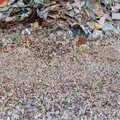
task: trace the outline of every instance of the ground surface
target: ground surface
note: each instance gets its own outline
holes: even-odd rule
[[[1,52],[0,55],[0,107],[0,120],[9,120],[10,116],[12,120],[68,120],[120,120],[120,44],[119,37],[114,36],[101,39],[95,42],[98,44],[93,44],[90,48],[86,50],[76,49],[72,50],[70,53],[58,58],[54,58],[48,62],[44,57],[36,56],[42,51],[35,52],[32,48],[18,47],[6,53]],[[5,44],[10,43],[10,38],[11,34],[6,34],[6,32],[1,32],[1,36],[0,40]],[[41,39],[38,35],[36,42]],[[42,48],[44,44],[42,44],[37,47]]]

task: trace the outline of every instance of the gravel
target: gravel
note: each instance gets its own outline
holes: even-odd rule
[[[60,38],[56,42],[43,36],[42,33],[37,33],[30,36],[32,40],[33,44],[29,47],[22,46],[11,49],[7,52],[1,52],[0,55],[0,95],[0,120],[120,120],[120,43],[119,36],[114,34],[114,37],[112,32],[107,32],[105,37],[92,42],[88,42],[88,48],[76,48],[73,43],[68,43],[68,40]],[[1,31],[0,36],[0,42],[4,45],[12,44],[11,39],[13,35],[10,30],[8,31]],[[62,39],[62,50],[66,50],[69,48],[70,51],[64,54],[62,54],[60,47],[56,47],[59,43]],[[52,57],[47,57],[50,55]],[[63,33],[59,33],[60,35]],[[54,49],[57,51],[52,50]]]

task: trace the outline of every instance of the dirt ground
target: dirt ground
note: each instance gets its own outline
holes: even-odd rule
[[[108,40],[98,40],[98,44],[93,44],[93,46],[86,50],[76,49],[73,50],[69,53],[62,56],[58,58],[54,58],[50,61],[47,61],[39,56],[36,55],[42,51],[38,51],[35,55],[34,53],[31,48],[22,47],[18,47],[5,53],[6,52],[0,52],[0,62],[1,96],[0,94],[1,116],[6,111],[10,112],[8,111],[13,111],[13,106],[17,104],[13,102],[7,102],[10,101],[15,101],[14,96],[16,92],[17,94],[15,87],[11,87],[13,83],[17,86],[24,86],[18,89],[18,91],[21,91],[21,97],[18,99],[22,101],[28,96],[32,96],[29,90],[32,87],[33,83],[36,89],[34,96],[36,98],[34,103],[39,103],[39,97],[37,100],[37,94],[45,94],[44,106],[42,102],[41,104],[43,112],[38,112],[37,115],[32,116],[44,116],[42,117],[32,119],[35,120],[94,120],[120,120],[120,44],[120,40],[111,39],[110,43],[108,38]],[[47,101],[49,98],[49,94],[53,98],[54,104],[59,104],[59,114],[51,117],[50,113],[58,111],[52,103]],[[10,35],[7,36],[6,33],[1,33],[0,39],[4,44],[8,44],[10,41]],[[10,91],[4,92],[4,84],[9,87],[10,85]],[[45,106],[52,106],[52,109],[43,110]],[[28,89],[28,94],[26,95],[24,89]],[[20,119],[28,120],[28,117],[24,117]],[[5,80],[9,80],[9,83],[2,82]],[[79,108],[79,112],[75,112],[76,108]],[[5,120],[4,117],[0,117],[1,120]],[[13,115],[17,113],[12,112],[12,116]],[[9,96],[9,92],[13,95]],[[14,116],[11,120],[15,120]],[[69,107],[71,102],[71,108]],[[9,110],[6,108],[9,107]],[[42,47],[42,45],[38,47]],[[64,103],[66,100],[66,104]]]

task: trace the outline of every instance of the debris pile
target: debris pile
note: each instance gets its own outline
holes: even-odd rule
[[[54,30],[59,28],[63,29],[67,29],[74,26],[76,24],[80,25],[88,37],[90,33],[96,33],[96,35],[100,34],[102,33],[98,30],[103,30],[108,27],[111,26],[114,20],[120,20],[119,16],[120,8],[119,0],[111,2],[104,0],[69,0],[71,1],[63,0],[59,0],[61,1],[56,0],[50,1],[52,0],[43,0],[37,1],[39,0],[34,0],[30,1],[26,0],[20,1],[22,0],[17,1],[13,1],[1,0],[0,5],[0,25],[1,27],[5,27],[13,25],[20,23],[26,23],[26,24],[35,22],[34,27],[39,27],[39,25],[42,27],[48,27],[52,29],[53,28]],[[119,30],[113,26],[118,32]]]
[[[54,49],[59,48],[59,55],[67,52],[62,52],[65,51],[71,51],[65,46],[69,44],[71,44],[77,47],[85,46],[89,47],[86,45],[89,41],[93,41],[104,36],[106,32],[111,31],[119,35],[120,31],[120,17],[119,19],[120,13],[120,4],[119,0],[86,0],[69,0],[71,1],[65,0],[30,0],[32,1],[25,0],[13,1],[1,0],[0,3],[0,28],[11,28],[11,26],[14,26],[19,24],[23,24],[23,27],[21,31],[16,36],[12,37],[12,41],[19,46],[24,46],[28,47],[32,45],[32,40],[30,36],[31,34],[35,32],[35,33],[42,30],[42,31],[46,32],[47,36],[46,38],[47,38],[49,42],[48,46],[53,45],[50,49],[52,49],[52,57],[54,53],[55,54],[58,54],[56,50]],[[4,47],[0,49],[4,50],[8,49]],[[38,44],[41,41],[39,40]],[[49,54],[51,50],[48,52]],[[49,57],[51,56],[50,54]]]

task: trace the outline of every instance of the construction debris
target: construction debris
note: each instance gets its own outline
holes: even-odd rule
[[[12,42],[18,46],[23,46],[28,47],[32,45],[33,41],[30,35],[41,30],[45,32],[45,34],[49,40],[48,46],[50,47],[50,42],[52,46],[47,53],[49,53],[48,57],[51,58],[52,56],[63,55],[64,51],[70,51],[71,48],[69,45],[73,45],[80,48],[89,42],[89,41],[97,39],[103,37],[106,32],[108,31],[112,31],[115,33],[119,34],[120,32],[120,21],[119,23],[120,17],[120,5],[119,1],[115,1],[97,0],[60,0],[61,1],[56,0],[50,1],[52,0],[35,0],[29,1],[25,0],[21,1],[11,1],[1,0],[0,3],[0,28],[2,28],[7,29],[15,26],[19,24],[23,25],[20,32],[16,35],[12,37]],[[1,48],[3,52],[4,51],[8,50],[7,46]],[[38,46],[40,41],[38,41]],[[69,46],[70,49],[68,49],[68,45]],[[47,47],[47,41],[45,44],[46,44]],[[64,53],[68,53],[70,52],[66,52]]]
[[[119,19],[120,9],[119,0],[115,1],[116,0],[0,0],[0,29],[0,39],[0,91],[0,120],[119,120],[120,118],[120,86],[119,82],[120,74],[120,24]]]
[[[111,23],[109,24],[114,24],[114,20],[119,20],[120,5],[118,0],[111,3],[106,1],[107,0],[89,0],[91,1],[85,0],[73,0],[69,1],[65,0],[59,0],[61,1],[56,0],[52,1],[48,0],[37,0],[29,1],[25,0],[21,1],[13,1],[1,0],[0,3],[0,26],[1,28],[5,28],[16,25],[17,24],[28,24],[33,23],[33,25],[35,28],[39,28],[39,24],[42,27],[46,27],[50,29],[51,27],[55,30],[56,29],[70,29],[73,25],[78,24],[84,29],[85,26],[88,25],[88,27],[94,31],[96,29],[100,29],[102,30],[104,23],[108,22],[108,19],[111,18]],[[109,10],[106,8],[110,7]],[[85,34],[87,31],[88,30],[85,30]],[[106,15],[107,13],[107,17]],[[101,22],[102,20],[102,24]]]

